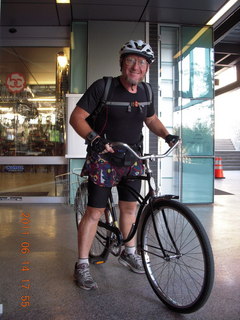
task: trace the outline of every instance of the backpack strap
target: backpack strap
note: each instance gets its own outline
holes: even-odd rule
[[[144,106],[150,105],[152,102],[153,92],[152,94],[152,89],[149,83],[141,82],[140,85],[145,91],[147,97],[147,101],[145,102],[139,102],[139,105]],[[104,103],[105,105],[114,106],[118,106],[120,105],[124,107],[125,106],[131,106],[131,103],[129,102],[124,102],[108,101],[104,99]],[[106,96],[104,95],[107,100],[107,94]],[[107,84],[106,85],[107,87]]]
[[[113,77],[103,77],[105,84],[104,91],[102,95],[101,99],[92,114],[91,113],[87,119],[86,119],[88,123],[92,129],[95,129],[95,123],[98,116],[102,110],[103,107],[106,103],[107,98],[109,93],[109,91],[112,81]]]
[[[141,83],[145,90],[147,97],[148,101],[150,102],[149,104],[153,103],[152,102],[152,100],[153,94],[152,89],[149,83],[143,82]]]
[[[105,81],[105,86],[103,95],[99,104],[97,108],[96,108],[94,112],[96,116],[100,113],[104,105],[106,104],[107,100],[107,99],[111,85],[113,78],[114,77],[103,77],[103,78]]]
[[[102,98],[101,103],[104,103],[102,104],[106,103],[109,92],[110,87],[113,79],[113,77],[103,77],[105,80],[106,81],[104,93]]]

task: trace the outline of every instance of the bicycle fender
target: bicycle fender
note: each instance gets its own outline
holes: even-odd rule
[[[137,240],[136,238],[137,244],[137,250],[138,254],[141,254],[141,232],[143,224],[143,223],[148,212],[150,208],[150,204],[147,204],[144,208],[141,214],[138,226],[137,233]]]

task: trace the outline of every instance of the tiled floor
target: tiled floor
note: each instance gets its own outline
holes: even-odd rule
[[[201,220],[207,231],[211,241],[215,258],[215,281],[212,293],[206,305],[196,313],[187,315],[176,314],[168,310],[156,297],[149,285],[144,275],[134,274],[120,265],[115,257],[111,257],[105,265],[92,266],[92,272],[99,285],[99,290],[92,292],[86,292],[76,287],[72,280],[73,268],[77,254],[75,221],[73,209],[62,205],[44,205],[28,204],[0,205],[0,221],[1,225],[0,242],[0,307],[3,311],[2,320],[90,320],[94,319],[101,320],[135,319],[142,320],[176,319],[207,320],[240,320],[240,314],[240,179],[240,171],[230,172],[225,171],[225,179],[216,180],[215,188],[233,194],[215,196],[215,205],[195,205],[191,208]]]

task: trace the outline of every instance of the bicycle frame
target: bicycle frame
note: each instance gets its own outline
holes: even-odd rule
[[[140,206],[139,207],[135,222],[132,227],[126,239],[123,239],[122,235],[118,227],[117,219],[117,215],[115,209],[113,205],[113,198],[111,192],[110,200],[108,204],[110,208],[111,215],[113,220],[112,225],[99,221],[98,225],[112,232],[116,235],[117,241],[118,246],[122,245],[130,241],[135,235],[139,227],[140,231],[139,225],[141,226],[144,218],[144,214],[141,214],[148,203],[151,205],[155,198],[170,199],[178,199],[178,196],[170,195],[157,196],[156,192],[156,188],[149,162],[150,160],[152,161],[158,158],[162,158],[167,156],[180,143],[180,139],[174,146],[170,148],[162,155],[148,155],[140,156],[131,149],[127,144],[117,142],[110,144],[114,147],[119,146],[124,147],[130,151],[139,159],[144,161],[146,175],[140,176],[134,176],[124,177],[123,181],[124,180],[139,180],[148,182],[149,190],[146,196],[144,198],[141,194],[131,187],[127,185],[123,186],[129,190],[136,199]],[[165,253],[160,239],[158,239],[161,248],[165,258],[167,257],[167,254]],[[169,235],[177,252],[179,252],[171,236],[169,230]],[[154,220],[154,216],[152,215],[154,224],[156,229],[156,224]]]

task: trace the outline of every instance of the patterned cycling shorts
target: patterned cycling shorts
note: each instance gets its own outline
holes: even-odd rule
[[[118,167],[111,164],[105,159],[98,154],[93,153],[93,154],[87,156],[84,166],[81,173],[81,176],[89,176],[91,181],[99,186],[106,187],[112,187],[117,186],[123,177],[128,176],[138,176],[142,175],[144,171],[143,169],[143,165],[141,160],[136,160],[133,165],[126,167]]]

